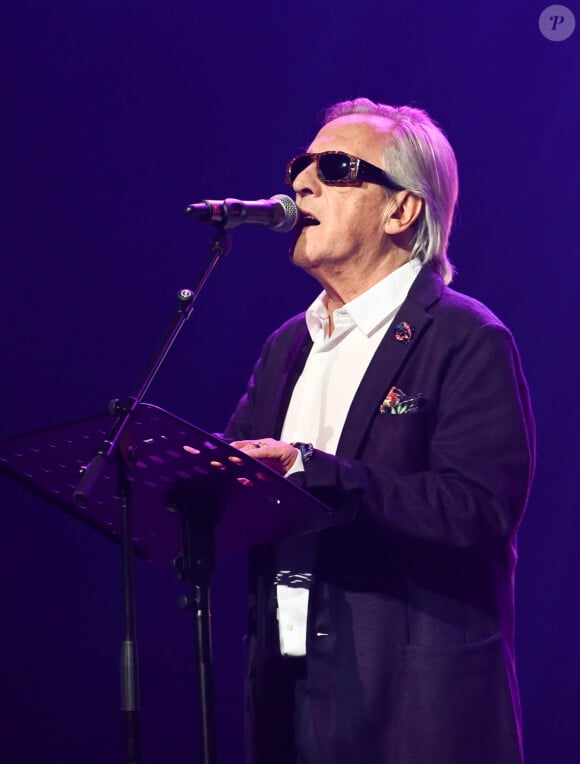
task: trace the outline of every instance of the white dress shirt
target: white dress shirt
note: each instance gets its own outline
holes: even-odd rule
[[[329,318],[325,291],[318,296],[306,312],[306,322],[313,344],[302,373],[295,385],[282,429],[281,440],[285,442],[306,442],[330,454],[335,454],[346,418],[356,392],[371,360],[405,298],[421,267],[418,259],[413,259],[399,268],[355,299],[334,311],[333,316],[334,330],[329,336]],[[281,654],[299,656],[306,654],[306,620],[309,588],[277,584],[277,591],[280,646]],[[310,577],[309,571],[291,571],[294,579],[308,581]],[[302,470],[303,464],[300,456],[287,474]]]

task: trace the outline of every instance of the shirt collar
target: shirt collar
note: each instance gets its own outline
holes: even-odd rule
[[[418,258],[413,258],[350,302],[335,311],[335,319],[337,314],[348,315],[356,325],[366,336],[370,336],[382,323],[398,309],[405,299],[414,280],[421,269],[422,265]],[[326,301],[326,293],[324,290],[314,301],[306,311],[306,324],[311,337],[314,342],[321,330],[325,330],[329,319]]]

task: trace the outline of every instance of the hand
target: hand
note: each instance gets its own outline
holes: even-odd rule
[[[230,445],[258,460],[281,475],[285,475],[288,470],[292,467],[299,453],[298,449],[287,443],[270,438],[260,438],[262,439],[234,441]]]

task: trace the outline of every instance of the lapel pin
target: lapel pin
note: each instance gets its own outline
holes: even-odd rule
[[[394,335],[396,340],[406,344],[410,342],[413,336],[414,331],[415,327],[405,321],[397,323],[394,329]]]

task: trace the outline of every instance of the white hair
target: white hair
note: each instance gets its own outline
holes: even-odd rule
[[[411,256],[419,258],[422,263],[431,263],[447,284],[453,279],[453,268],[447,256],[447,249],[458,193],[458,178],[456,157],[446,137],[441,129],[424,110],[408,106],[397,107],[373,102],[365,98],[358,98],[354,100],[339,102],[324,111],[323,125],[343,116],[361,114],[386,117],[393,122],[384,151],[384,168],[397,183],[415,194],[423,200],[423,209],[415,225]]]

